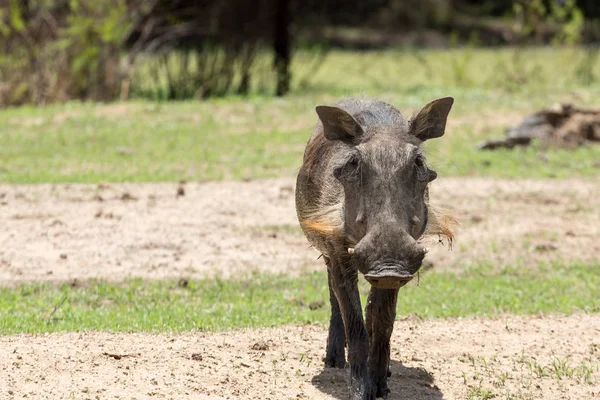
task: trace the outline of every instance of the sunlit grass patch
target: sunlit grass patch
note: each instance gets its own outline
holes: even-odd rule
[[[589,146],[571,150],[533,146],[527,149],[476,151],[476,143],[493,136],[502,136],[507,127],[517,123],[526,115],[557,102],[573,102],[581,106],[596,105],[600,88],[600,65],[592,66],[596,80],[581,81],[577,74],[577,66],[584,58],[584,50],[577,48],[492,49],[424,50],[409,49],[365,52],[333,50],[318,69],[304,71],[313,55],[300,50],[294,62],[293,76],[305,83],[297,83],[292,94],[284,98],[273,98],[258,90],[246,98],[236,96],[204,101],[155,102],[138,100],[107,105],[73,102],[38,108],[28,106],[0,111],[0,182],[27,183],[51,182],[155,181],[245,179],[294,175],[300,166],[304,147],[317,120],[315,105],[335,103],[340,97],[357,95],[377,98],[396,105],[409,119],[412,113],[434,98],[453,95],[455,102],[445,137],[427,142],[426,148],[431,164],[443,176],[552,177],[597,176],[600,146]]]
[[[0,287],[0,333],[38,332],[96,330],[169,332],[191,330],[217,330],[244,327],[272,326],[290,323],[325,323],[329,317],[329,304],[326,272],[315,272],[293,277],[283,275],[257,274],[241,280],[204,279],[200,280],[160,281],[133,280],[125,283],[89,282],[82,286],[71,286],[67,284],[29,283],[16,288]],[[500,271],[482,265],[460,274],[430,272],[414,283],[401,290],[397,307],[398,315],[414,314],[427,318],[438,318],[468,316],[496,316],[508,313],[518,314],[600,312],[600,298],[596,295],[600,282],[600,264],[582,264],[542,266],[536,269],[504,269]],[[364,282],[360,285],[364,301],[369,286]]]

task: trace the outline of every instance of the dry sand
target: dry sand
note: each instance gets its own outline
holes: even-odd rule
[[[185,399],[346,399],[348,394],[349,370],[323,369],[321,360],[327,332],[320,326],[285,326],[276,328],[209,333],[202,332],[172,335],[133,334],[97,332],[41,335],[20,335],[0,337],[0,383],[0,398],[61,399]],[[600,398],[600,315],[575,315],[568,317],[551,316],[507,317],[493,320],[469,319],[423,321],[413,318],[397,321],[392,340],[392,375],[389,379],[390,399],[432,400],[451,399],[491,399],[507,399],[584,400]]]
[[[244,182],[222,182],[190,183],[182,186],[184,196],[177,196],[178,184],[37,185],[0,185],[0,284],[42,280],[63,281],[99,278],[119,281],[131,277],[154,279],[215,276],[229,277],[254,271],[292,274],[309,269],[324,268],[318,252],[311,248],[299,230],[294,207],[294,184],[290,178]],[[435,181],[431,189],[432,203],[449,207],[461,223],[453,251],[432,237],[428,241],[431,251],[426,260],[439,270],[456,269],[485,259],[496,265],[520,263],[525,268],[542,260],[599,260],[600,249],[600,180],[498,180],[471,178],[448,178]]]

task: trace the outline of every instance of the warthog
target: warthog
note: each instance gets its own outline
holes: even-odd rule
[[[327,269],[332,312],[326,349],[325,367],[345,368],[345,348],[347,344],[350,369],[351,399],[370,399],[387,396],[391,337],[399,288],[411,280],[420,268],[427,250],[417,242],[426,232],[453,237],[447,225],[428,208],[428,183],[436,178],[436,172],[428,168],[420,148],[422,141],[443,136],[453,98],[447,97],[430,102],[408,122],[396,108],[383,102],[363,99],[348,98],[335,106],[317,106],[316,111],[320,119],[306,147],[303,163],[297,178],[296,205],[299,222],[309,241],[322,253]],[[363,318],[357,283],[359,270],[372,286],[366,306],[366,322]]]

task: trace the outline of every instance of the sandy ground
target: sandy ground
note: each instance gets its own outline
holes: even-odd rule
[[[113,280],[135,277],[154,279],[214,276],[230,277],[255,271],[290,273],[323,268],[322,262],[299,230],[294,207],[294,183],[289,178],[243,182],[216,182],[179,184],[42,185],[36,186],[0,185],[0,285],[28,281],[102,278]],[[500,180],[460,178],[446,178],[434,182],[431,189],[432,202],[449,208],[461,223],[452,252],[434,238],[427,241],[432,249],[426,260],[438,270],[459,268],[485,260],[497,265],[520,263],[524,268],[543,260],[599,260],[600,249],[600,180]]]
[[[63,398],[90,399],[204,398],[253,399],[346,399],[348,394],[349,370],[323,369],[321,360],[326,334],[324,328],[313,326],[287,326],[277,328],[210,333],[193,333],[178,335],[127,334],[98,332],[0,337],[0,383],[0,398],[58,399]],[[390,399],[432,400],[451,399],[569,399],[576,400],[600,398],[600,316],[575,315],[568,317],[507,317],[494,320],[463,319],[438,321],[423,321],[413,318],[397,321],[393,337],[390,388]]]
[[[324,267],[298,229],[293,203],[294,184],[288,179],[241,182],[162,184],[43,185],[0,185],[0,285],[12,285],[27,281],[67,281],[99,278],[118,281],[132,277],[151,279],[242,275],[256,270],[291,274]],[[0,399],[26,398],[125,399],[169,398],[292,399],[343,399],[347,397],[348,370],[322,369],[326,329],[320,326],[290,326],[268,329],[162,335],[95,332],[42,335],[0,336]],[[393,339],[391,399],[600,399],[600,315],[507,317],[493,320],[470,319],[422,321],[412,316],[397,322]],[[600,249],[600,180],[502,180],[450,178],[434,182],[431,192],[432,202],[449,208],[461,223],[452,251],[434,238],[427,240],[432,248],[426,259],[435,269],[456,271],[485,259],[495,265],[519,263],[524,269],[543,261],[599,261]]]

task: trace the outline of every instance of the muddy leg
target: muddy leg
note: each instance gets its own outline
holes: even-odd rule
[[[387,384],[387,379],[389,371],[390,353],[390,340],[396,313],[396,308],[398,289],[380,289],[372,288],[368,298],[366,309],[366,322],[370,340],[370,344],[368,366],[368,372],[377,390],[377,397],[382,397],[386,398],[389,391]]]
[[[345,352],[346,339],[342,317],[340,310],[339,305],[334,293],[331,275],[331,263],[329,259],[325,258],[326,266],[327,264],[329,292],[331,308],[331,314],[327,344],[325,362],[325,367],[344,368],[346,363]]]
[[[357,284],[357,274],[356,270],[349,269],[343,270],[343,266],[332,262],[330,270],[331,284],[338,302],[344,325],[348,347],[348,360],[350,365],[351,375],[351,394],[350,398],[353,400],[366,400],[375,399],[375,387],[367,372],[367,364],[369,348],[369,340],[365,324],[363,318]]]

